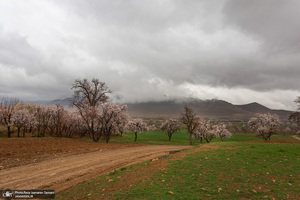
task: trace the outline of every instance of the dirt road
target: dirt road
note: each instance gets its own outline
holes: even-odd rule
[[[300,140],[300,137],[299,137],[295,135],[292,136],[292,137],[298,140]]]
[[[145,161],[163,155],[169,154],[170,151],[175,151],[189,148],[186,146],[165,146],[160,145],[156,146],[139,146],[122,149],[116,149],[103,151],[99,150],[94,152],[77,155],[72,155],[51,160],[46,160],[42,162],[0,170],[0,189],[24,190],[27,189],[50,189],[58,192],[84,181],[85,181],[94,177],[108,173],[115,169],[121,168],[136,163]]]

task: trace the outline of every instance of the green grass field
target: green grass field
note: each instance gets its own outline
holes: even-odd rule
[[[254,137],[254,134],[243,134],[239,133],[223,142],[218,142],[220,139],[215,139],[213,143],[208,144],[194,145],[191,149],[171,155],[169,157],[156,161],[149,161],[125,168],[127,170],[118,170],[113,174],[97,177],[94,179],[76,186],[56,195],[57,199],[274,199],[300,199],[300,143],[257,143],[252,141],[262,140]],[[164,144],[168,143],[168,137],[160,132],[139,133],[138,142],[146,144]],[[187,144],[188,135],[183,132],[174,135],[173,144]],[[124,143],[133,141],[133,134],[126,134],[122,137],[114,137],[111,142],[120,142]],[[297,141],[290,136],[276,135],[271,138],[271,141]]]
[[[189,137],[185,130],[183,130],[173,134],[173,136],[170,142],[168,141],[168,137],[166,133],[159,131],[153,131],[142,133],[138,133],[138,138],[136,143],[139,144],[154,144],[173,145],[184,145],[188,144],[188,137]],[[121,143],[134,143],[134,133],[126,133],[122,135],[124,136],[116,136],[112,138],[110,142]]]
[[[157,174],[153,178],[138,184],[122,192],[111,194],[111,197],[118,199],[203,199],[207,198],[218,199],[239,199],[243,198],[256,199],[273,199],[271,198],[285,199],[289,197],[295,199],[299,198],[300,190],[300,179],[299,175],[300,165],[300,148],[299,144],[259,144],[217,143],[209,145],[213,145],[219,148],[208,151],[187,152],[184,158],[177,160],[169,160],[168,169]]]
[[[138,144],[142,144],[171,145],[188,145],[189,143],[188,138],[189,140],[189,136],[186,132],[186,130],[181,130],[181,131],[174,133],[172,137],[171,141],[168,141],[168,137],[166,133],[159,131],[154,131],[142,133],[138,133],[138,138],[136,143]],[[260,138],[257,138],[254,133],[235,133],[232,137],[228,138],[223,138],[224,142],[233,141],[264,141]],[[134,143],[134,134],[132,133],[126,133],[122,135],[124,136],[116,136],[111,138],[110,142],[117,143]],[[291,137],[291,135],[274,135],[271,137],[271,141],[297,141],[295,138]],[[212,143],[216,142],[220,142],[222,141],[218,138],[211,140]],[[200,144],[200,140],[196,140],[195,144]],[[206,143],[204,139],[202,143]]]

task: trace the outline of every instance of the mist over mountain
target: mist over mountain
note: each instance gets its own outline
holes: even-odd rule
[[[56,99],[47,103],[47,105],[56,105],[58,104],[67,108],[72,106],[72,99],[74,98],[69,97],[71,98],[57,99]]]
[[[248,120],[252,117],[257,113],[268,113],[277,114],[281,119],[285,121],[287,120],[287,115],[291,112],[284,110],[276,110],[270,109],[258,103],[253,103],[242,105],[234,105],[226,101],[213,99],[211,100],[198,100],[194,99],[189,101],[171,101],[153,102],[137,103],[131,104],[127,104],[129,112],[132,116],[147,118],[158,118],[179,117],[183,110],[184,106],[190,107],[194,110],[196,114],[206,118],[221,120]]]
[[[268,108],[256,102],[251,103],[242,105],[235,105],[226,101],[217,99],[205,100],[190,98],[184,99],[176,99],[164,101],[138,102],[140,103],[127,103],[129,114],[133,117],[149,118],[158,119],[163,119],[167,118],[172,117],[176,118],[180,116],[185,106],[191,107],[197,114],[203,117],[212,119],[221,120],[248,120],[252,117],[257,113],[268,113],[277,114],[281,119],[286,122],[288,114],[292,111],[282,110],[277,110]],[[54,105],[59,104],[69,109],[71,104],[72,98],[67,98],[65,99],[56,99],[46,104],[50,105]]]

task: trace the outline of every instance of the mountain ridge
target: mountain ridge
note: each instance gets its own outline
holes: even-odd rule
[[[135,103],[127,103],[128,109],[129,114],[133,117],[149,118],[158,119],[165,119],[171,117],[178,118],[183,111],[184,106],[189,106],[194,110],[196,114],[207,118],[221,120],[248,120],[252,117],[257,113],[266,113],[277,114],[282,120],[286,121],[288,114],[292,111],[271,109],[267,107],[256,102],[240,105],[235,105],[231,103],[224,100],[212,99],[203,100],[201,99],[170,99],[172,100],[158,101],[154,101]],[[65,99],[57,99],[52,101],[47,105],[52,105],[59,104],[66,107],[70,105],[72,98],[67,98]]]

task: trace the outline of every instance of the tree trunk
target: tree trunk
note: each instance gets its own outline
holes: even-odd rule
[[[38,137],[40,137],[40,126],[39,126],[37,131],[38,133]]]
[[[206,137],[205,139],[208,144],[209,142],[209,141]]]
[[[20,135],[20,128],[22,127],[18,127],[17,130],[17,137],[21,136]]]
[[[12,137],[11,136],[10,126],[7,127],[8,132],[7,135],[8,133],[8,138]]]
[[[98,142],[99,140],[99,138],[95,138],[93,135],[93,142]]]
[[[24,126],[23,131],[23,139],[25,136],[26,128]]]
[[[135,137],[134,142],[138,141],[137,140],[137,132],[135,132]]]
[[[169,138],[169,141],[171,141],[172,134],[168,134]]]
[[[192,134],[190,134],[189,140],[189,144],[192,145]]]

